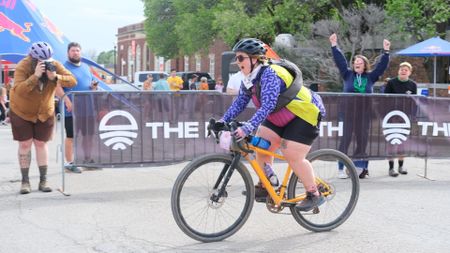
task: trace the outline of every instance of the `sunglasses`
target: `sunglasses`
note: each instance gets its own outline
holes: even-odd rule
[[[246,58],[251,58],[249,57],[245,57],[241,55],[239,55],[235,57],[235,61],[239,62],[243,62]]]

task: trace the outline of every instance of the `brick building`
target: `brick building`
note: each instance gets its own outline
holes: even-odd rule
[[[122,27],[118,29],[117,40],[117,55],[115,70],[115,74],[126,77],[131,82],[135,71],[164,71],[169,72],[173,67],[179,71],[194,71],[209,72],[212,78],[216,79],[221,76],[221,57],[222,53],[231,49],[221,40],[215,40],[208,50],[208,54],[197,54],[181,57],[174,59],[165,59],[154,54],[147,45],[144,28],[143,22]]]

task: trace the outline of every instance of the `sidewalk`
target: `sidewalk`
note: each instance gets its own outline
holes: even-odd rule
[[[373,161],[370,165],[370,179],[362,180],[360,198],[354,213],[345,224],[329,233],[312,233],[299,226],[290,215],[273,215],[261,204],[256,204],[248,221],[234,236],[222,242],[206,244],[196,242],[182,233],[173,220],[170,205],[171,189],[176,177],[185,164],[148,168],[107,169],[92,171],[85,171],[81,174],[66,173],[66,190],[72,195],[67,197],[55,190],[49,194],[37,191],[38,171],[34,158],[30,169],[32,192],[26,195],[19,195],[20,175],[17,159],[17,143],[12,141],[10,126],[0,126],[0,253],[20,253],[24,252],[61,253],[100,252],[104,253],[151,252],[293,252],[313,251],[350,252],[448,252],[450,245],[448,240],[450,219],[448,214],[450,203],[450,160],[428,160],[428,176],[437,180],[433,182],[415,175],[423,172],[424,159],[407,158],[405,163],[410,174],[396,178],[387,177],[387,161]],[[60,140],[55,138],[49,145],[50,162],[49,167],[49,182],[54,189],[61,186],[61,172],[56,162],[56,150]]]

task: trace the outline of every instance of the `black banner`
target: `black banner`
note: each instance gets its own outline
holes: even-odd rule
[[[75,164],[82,165],[113,167],[138,166],[148,164],[166,164],[188,160],[206,153],[223,152],[213,140],[206,137],[206,125],[210,117],[219,119],[231,103],[234,97],[216,92],[183,91],[175,93],[169,92],[74,92],[74,126]],[[321,93],[328,114],[320,124],[320,135],[313,145],[313,149],[330,148],[340,150],[354,158],[380,159],[401,154],[406,156],[423,157],[448,157],[449,153],[448,149],[450,140],[450,99],[419,96],[377,94]],[[249,106],[245,112],[240,115],[239,120],[248,120],[255,111],[255,107]]]

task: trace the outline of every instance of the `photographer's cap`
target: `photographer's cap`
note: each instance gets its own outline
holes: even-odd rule
[[[52,60],[53,50],[51,46],[48,43],[44,42],[36,42],[32,44],[29,50],[29,54],[32,58],[43,61],[50,60]]]

